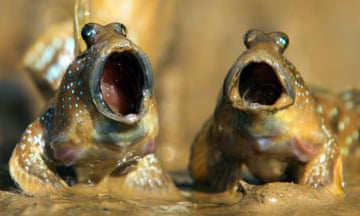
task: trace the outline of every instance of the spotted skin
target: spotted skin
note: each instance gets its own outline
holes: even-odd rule
[[[358,120],[360,111],[359,107],[360,97],[359,98],[360,92],[357,88],[353,88],[340,93],[341,94],[335,95],[330,92],[318,91],[315,96],[317,101],[319,105],[317,107],[315,111],[324,117],[326,123],[336,135],[341,154],[343,155],[344,167],[345,169],[351,166],[350,160],[352,159],[352,156],[359,157],[355,152],[359,152],[359,136],[360,124]]]
[[[158,194],[163,190],[169,192],[175,189],[166,173],[162,172],[161,167],[153,155],[158,127],[157,109],[152,90],[152,73],[150,64],[144,53],[134,44],[126,38],[126,29],[122,24],[113,23],[103,27],[93,22],[84,26],[82,34],[88,48],[73,61],[66,71],[63,79],[47,111],[32,123],[26,130],[13,152],[9,163],[11,175],[26,194],[38,196],[70,194],[72,189],[57,170],[58,166],[63,166],[75,169],[77,184],[96,185],[110,177],[122,183],[110,190],[117,191],[136,189]],[[151,170],[156,172],[140,172],[136,170]],[[137,177],[141,184],[131,181]],[[151,160],[151,163],[146,163],[141,160]],[[107,81],[104,77],[108,78],[116,81]],[[123,89],[123,85],[131,87]],[[153,182],[160,182],[161,184],[153,184]]]
[[[232,188],[237,184],[238,180],[244,178],[252,182],[263,183],[278,181],[289,181],[318,188],[325,187],[334,195],[343,195],[343,173],[342,156],[352,151],[359,138],[359,128],[357,106],[360,98],[353,98],[359,94],[354,90],[346,91],[338,96],[328,92],[307,87],[300,74],[292,64],[282,55],[288,44],[288,37],[282,32],[263,33],[257,30],[250,30],[245,34],[244,43],[248,49],[239,57],[226,76],[214,113],[204,125],[193,143],[190,164],[190,171],[197,184],[207,185],[211,190],[222,191]]]

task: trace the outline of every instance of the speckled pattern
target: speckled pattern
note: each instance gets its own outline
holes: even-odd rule
[[[234,187],[240,178],[244,178],[252,182],[261,183],[277,181],[291,181],[301,184],[310,185],[316,188],[326,186],[334,195],[343,194],[343,174],[342,155],[347,155],[351,152],[356,152],[354,143],[358,143],[359,135],[358,115],[357,108],[359,95],[357,90],[350,90],[343,93],[339,96],[320,89],[311,89],[306,86],[300,74],[295,68],[282,54],[288,46],[288,36],[281,32],[272,32],[267,34],[257,30],[250,30],[245,34],[244,43],[248,49],[237,60],[227,75],[214,113],[204,126],[197,136],[192,147],[190,170],[198,184],[208,184],[213,190],[222,191]]]
[[[152,190],[159,195],[163,188],[167,192],[175,190],[169,177],[161,169],[159,163],[152,153],[155,149],[155,139],[158,130],[157,109],[152,91],[152,72],[150,64],[145,54],[134,44],[126,38],[126,29],[122,24],[113,23],[104,27],[94,23],[84,25],[82,35],[89,48],[78,56],[67,69],[59,88],[45,113],[29,125],[15,149],[9,163],[11,175],[25,193],[31,195],[57,195],[73,193],[71,184],[95,186],[107,181],[115,182],[116,187],[111,187],[104,193],[120,193],[125,188],[129,193],[133,190],[143,190],[150,195]],[[75,180],[71,183],[57,171],[60,166],[75,169]]]

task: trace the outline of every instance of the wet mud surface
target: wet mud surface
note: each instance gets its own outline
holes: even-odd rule
[[[188,188],[181,191],[184,199],[180,200],[155,199],[149,198],[129,199],[102,194],[88,196],[84,195],[75,195],[64,197],[48,197],[38,198],[25,196],[18,191],[13,190],[9,191],[0,190],[0,215],[110,215],[240,215],[307,215],[311,214],[320,215],[356,215],[360,214],[360,188],[358,183],[359,177],[352,177],[351,181],[348,181],[346,189],[347,193],[345,197],[333,197],[325,190],[309,188],[310,187],[289,183],[272,183],[260,186],[254,186],[242,182],[240,192],[208,193],[195,191]]]

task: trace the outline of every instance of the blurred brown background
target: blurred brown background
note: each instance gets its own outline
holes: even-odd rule
[[[173,40],[165,50],[162,63],[155,68],[155,84],[159,105],[161,124],[158,153],[167,169],[185,169],[189,152],[189,147],[196,133],[206,119],[213,111],[217,95],[225,75],[237,57],[244,49],[242,39],[246,29],[255,28],[267,31],[280,30],[286,32],[290,38],[290,45],[285,54],[303,75],[308,82],[335,90],[339,90],[360,83],[360,77],[356,75],[360,69],[360,2],[355,0],[332,1],[320,0],[296,0],[292,1],[280,0],[177,0],[175,10],[175,21],[169,33]],[[0,9],[0,26],[2,30],[0,36],[0,88],[5,88],[4,95],[10,95],[18,99],[11,103],[5,98],[0,103],[0,152],[5,152],[10,146],[15,144],[23,129],[28,122],[40,113],[44,103],[21,66],[21,60],[24,50],[48,27],[58,22],[69,18],[72,14],[74,1],[39,0],[35,1],[17,0],[3,0]],[[0,154],[0,164],[8,159],[6,154]],[[15,91],[3,83],[9,83],[20,91]],[[10,125],[14,125],[12,132],[6,131]],[[159,22],[167,17],[158,17]],[[19,106],[25,115],[20,115]],[[22,96],[30,98],[28,103]]]

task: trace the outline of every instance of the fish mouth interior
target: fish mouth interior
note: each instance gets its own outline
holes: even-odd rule
[[[240,75],[238,86],[239,92],[242,99],[248,103],[256,103],[262,105],[274,105],[281,96],[284,90],[284,89],[276,74],[276,72],[271,66],[266,63],[262,62],[258,63],[256,62],[252,62],[246,66],[243,70]]]
[[[138,59],[133,53],[129,51],[123,52],[114,52],[108,56],[103,67],[103,71],[101,77],[100,86],[102,95],[104,101],[107,105],[114,113],[119,114],[126,115],[131,113],[134,114],[138,114],[140,110],[142,98],[142,91],[144,84],[144,78],[143,76],[144,72]]]

